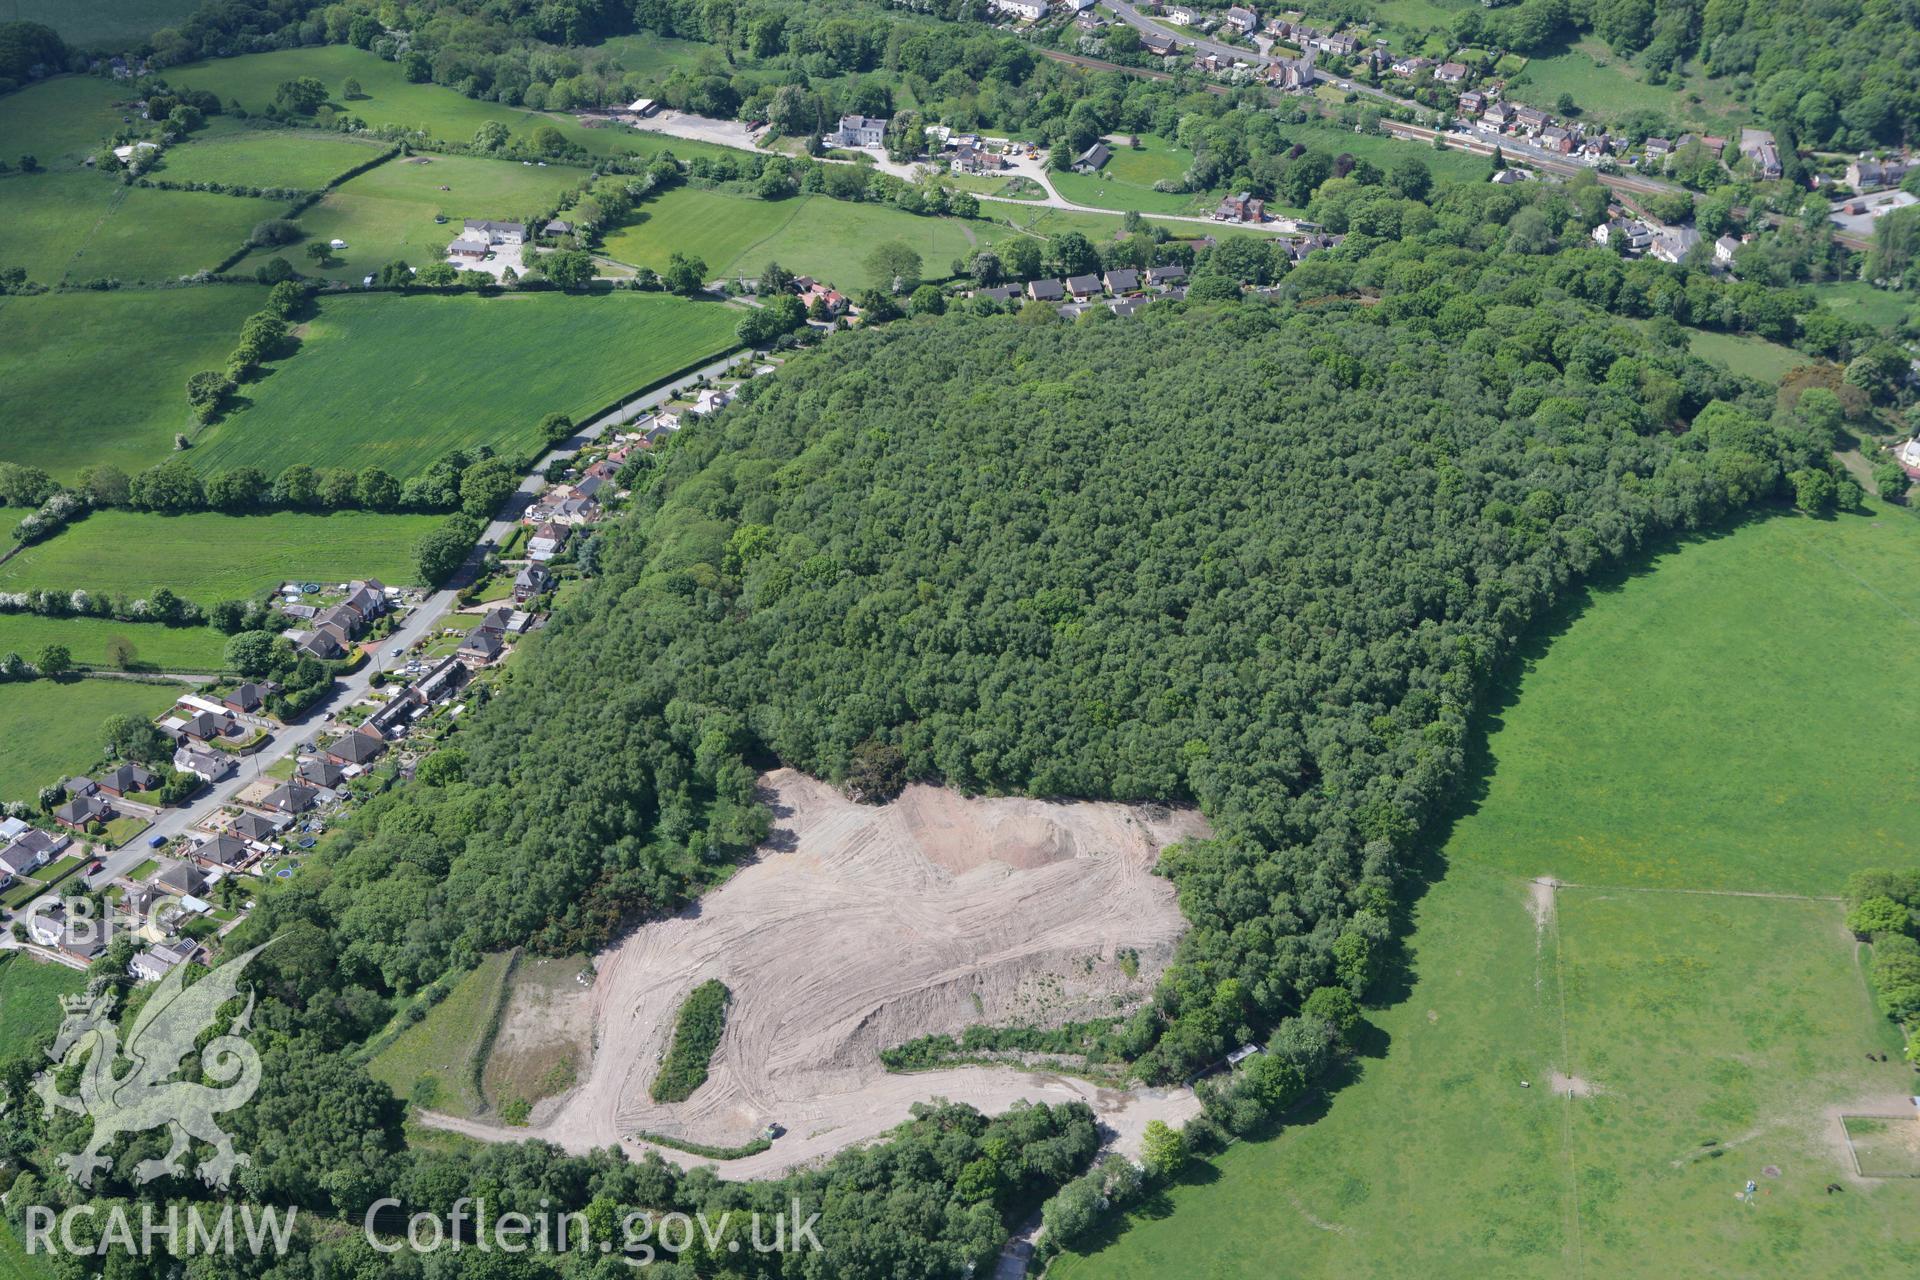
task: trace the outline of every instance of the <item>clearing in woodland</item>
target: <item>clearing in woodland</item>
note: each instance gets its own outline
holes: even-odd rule
[[[1134,1151],[1147,1119],[1183,1120],[1198,1107],[1185,1089],[1128,1094],[1019,1069],[967,1067],[891,1076],[878,1061],[881,1048],[977,1023],[1035,1025],[1124,1014],[1151,992],[1185,928],[1170,883],[1150,873],[1161,848],[1207,830],[1197,812],[1101,803],[1063,804],[1024,799],[964,799],[950,791],[916,784],[888,806],[859,806],[826,784],[783,768],[765,779],[776,827],[758,859],[678,918],[644,926],[601,958],[591,1001],[596,1046],[584,1084],[533,1109],[531,1135],[584,1151],[648,1132],[714,1147],[746,1145],[771,1122],[789,1130],[769,1151],[727,1163],[728,1176],[762,1176],[873,1138],[907,1118],[910,1104],[940,1096],[997,1113],[1019,1100],[1088,1100]],[[687,993],[714,978],[733,993],[709,1079],[684,1103],[654,1104],[647,1091]],[[454,1126],[480,1136],[513,1137],[524,1131]]]
[[[1854,1178],[1840,1114],[1913,1114],[1898,1033],[1875,1009],[1833,896],[1852,868],[1920,865],[1920,839],[1904,815],[1919,782],[1910,749],[1920,718],[1910,701],[1887,695],[1920,677],[1920,593],[1906,569],[1920,551],[1920,524],[1904,511],[1876,506],[1870,516],[1768,518],[1659,556],[1651,570],[1600,585],[1543,629],[1486,720],[1476,785],[1469,785],[1414,921],[1406,986],[1374,1018],[1376,1044],[1329,1103],[1308,1108],[1275,1140],[1235,1145],[1206,1173],[1172,1188],[1049,1271],[1068,1280],[1239,1276],[1280,1255],[1294,1276],[1812,1276],[1899,1271],[1920,1241],[1920,1180]],[[1734,1199],[1748,1178],[1760,1184],[1753,1206]],[[1393,1116],[1393,1141],[1378,1140],[1384,1115]]]

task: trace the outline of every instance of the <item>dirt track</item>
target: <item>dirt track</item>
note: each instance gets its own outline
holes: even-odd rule
[[[1198,1110],[1190,1091],[1110,1091],[1075,1079],[1008,1068],[963,1067],[909,1075],[887,1074],[877,1059],[881,1047],[979,1022],[1045,1024],[1131,1009],[1151,991],[1185,927],[1170,884],[1149,874],[1161,847],[1206,830],[1198,814],[1106,804],[1058,804],[1022,799],[969,800],[933,787],[914,787],[887,807],[856,806],[824,784],[783,769],[765,778],[776,828],[758,860],[681,915],[640,929],[601,957],[592,1000],[597,1044],[590,1074],[577,1088],[536,1108],[530,1128],[502,1129],[434,1116],[428,1122],[486,1139],[544,1138],[575,1152],[619,1142],[634,1154],[650,1148],[630,1136],[641,1129],[718,1147],[745,1144],[770,1120],[788,1129],[768,1152],[718,1165],[729,1178],[767,1177],[876,1137],[907,1118],[910,1104],[941,1096],[996,1113],[1023,1099],[1056,1102],[1084,1098],[1117,1133],[1116,1146],[1133,1154],[1149,1118],[1178,1122]],[[685,1104],[655,1105],[646,1091],[682,998],[709,977],[723,980],[733,992],[728,1024],[707,1083]],[[713,1163],[663,1149],[664,1157],[685,1165]],[[1119,955],[1137,953],[1137,974],[1129,978]]]

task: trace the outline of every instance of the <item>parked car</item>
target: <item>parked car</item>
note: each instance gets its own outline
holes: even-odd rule
[[[158,848],[162,847],[168,842],[165,836],[156,834],[149,838],[148,844],[150,848]],[[96,864],[96,871],[98,868],[98,864]]]

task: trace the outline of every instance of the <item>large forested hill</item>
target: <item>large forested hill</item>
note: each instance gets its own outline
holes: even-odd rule
[[[1784,455],[1756,420],[1717,405],[1715,429],[1675,433],[1711,396],[1736,394],[1705,368],[1590,310],[1489,306],[1392,327],[1368,309],[1242,308],[1068,324],[956,317],[836,339],[667,452],[641,515],[611,535],[600,589],[560,622],[466,743],[473,780],[516,798],[503,847],[482,836],[454,865],[458,926],[482,946],[496,912],[487,878],[519,846],[537,882],[575,861],[542,847],[685,841],[699,814],[699,785],[748,748],[839,780],[904,756],[904,772],[974,789],[1199,802],[1224,834],[1174,865],[1194,931],[1175,981],[1129,1035],[1148,1072],[1173,1074],[1329,982],[1362,987],[1378,960],[1397,864],[1457,770],[1467,713],[1502,648],[1568,580],[1662,530],[1707,520],[1775,485]],[[683,745],[663,759],[650,743],[665,736]]]

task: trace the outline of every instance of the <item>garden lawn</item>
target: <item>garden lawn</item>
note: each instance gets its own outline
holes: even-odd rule
[[[1153,184],[1161,180],[1179,180],[1192,165],[1192,153],[1155,135],[1140,135],[1142,149],[1135,151],[1126,144],[1127,135],[1116,135],[1117,140],[1109,142],[1112,158],[1098,173],[1087,175],[1071,172],[1058,172],[1047,175],[1059,194],[1076,204],[1146,213],[1192,214],[1210,211],[1219,201],[1220,192],[1170,193],[1155,191]]]
[[[198,8],[197,0],[19,0],[6,12],[9,20],[38,22],[53,28],[68,43],[82,48],[109,51],[138,47],[157,30],[178,25]]]
[[[4,157],[9,165],[17,165],[20,153],[32,153],[45,170],[77,169],[88,155],[94,154],[130,112],[114,105],[121,102],[130,106],[130,89],[124,84],[91,76],[57,76],[0,97],[0,139],[4,139]]]
[[[193,136],[189,142],[166,149],[160,164],[150,171],[153,178],[176,182],[220,183],[244,186],[279,186],[311,190],[323,188],[344,173],[375,159],[387,148],[384,143],[310,130],[282,129],[249,129]]]
[[[335,581],[369,577],[403,585],[418,580],[413,548],[444,517],[343,512],[326,515],[294,513],[242,516],[202,513],[174,516],[103,510],[0,565],[0,590],[81,588],[143,597],[160,585],[202,605],[253,596],[288,579]]]
[[[224,103],[236,98],[251,112],[261,112],[272,101],[281,82],[309,75],[322,81],[334,96],[333,107],[376,126],[397,125],[452,142],[469,143],[482,123],[500,121],[518,138],[543,125],[550,125],[597,157],[629,153],[652,155],[668,148],[683,159],[694,154],[741,154],[731,149],[619,127],[585,128],[571,114],[538,112],[469,99],[454,90],[437,85],[408,83],[399,66],[350,45],[325,45],[184,64],[166,70],[170,84],[216,92]],[[347,76],[359,80],[364,97],[343,103],[338,96]]]
[[[404,480],[454,449],[487,443],[505,455],[526,455],[544,448],[537,425],[548,412],[560,411],[582,420],[622,398],[734,347],[741,310],[655,294],[623,292],[596,295],[411,296],[377,293],[324,298],[318,316],[304,327],[302,348],[246,389],[253,406],[230,414],[189,457],[205,472],[252,464],[273,475],[291,463],[386,468]]]
[[[1815,358],[1757,336],[1700,330],[1688,330],[1690,352],[1700,358],[1720,365],[1737,374],[1774,386],[1789,370],[1813,363]]]
[[[126,680],[73,678],[56,681],[40,679],[0,683],[0,740],[8,745],[0,754],[0,800],[32,802],[41,788],[94,765],[100,758],[102,747],[100,728],[106,717],[126,713],[152,716],[169,707],[184,689],[173,684],[148,684]]]
[[[489,955],[418,1022],[410,1026],[367,1063],[368,1073],[404,1100],[410,1098],[422,1080],[434,1080],[431,1108],[458,1116],[472,1116],[486,1109],[474,1086],[497,1027],[497,1017],[510,974],[511,952]]]
[[[358,283],[364,276],[398,259],[417,267],[446,259],[448,243],[460,236],[464,219],[475,218],[525,222],[560,203],[562,194],[586,180],[587,171],[569,166],[530,166],[513,161],[425,154],[393,159],[347,181],[301,213],[298,219],[306,241],[345,240],[346,248],[334,251],[327,263],[315,266],[299,245],[253,252],[238,268],[249,271],[275,254],[294,260],[303,274]]]
[[[131,473],[165,459],[177,432],[196,430],[185,400],[185,382],[194,371],[222,368],[236,343],[242,322],[263,305],[267,290],[256,286],[211,285],[162,291],[78,292],[0,299],[0,382],[7,390],[7,423],[0,435],[0,460],[36,465],[71,484],[86,465],[107,462]]]
[[[1382,134],[1362,134],[1330,123],[1286,124],[1281,132],[1288,141],[1336,156],[1343,152],[1368,161],[1384,171],[1411,156],[1419,159],[1427,166],[1437,186],[1453,182],[1485,183],[1489,173],[1489,157],[1455,149],[1436,153],[1429,144]]]
[[[227,636],[205,625],[177,627],[150,623],[131,624],[93,617],[47,617],[31,613],[0,613],[0,653],[17,652],[30,657],[52,643],[66,646],[77,664],[109,670],[118,669],[108,656],[109,641],[125,638],[136,650],[131,670],[200,673],[222,671]]]
[[[1289,1277],[1680,1275],[1806,1277],[1898,1272],[1920,1243],[1920,1181],[1855,1181],[1835,1117],[1840,1110],[1913,1116],[1897,1031],[1876,1013],[1832,895],[1858,866],[1920,867],[1920,842],[1907,813],[1917,780],[1910,750],[1920,712],[1890,693],[1920,676],[1920,590],[1902,570],[1920,551],[1920,522],[1882,507],[1869,517],[1771,519],[1661,555],[1650,571],[1608,582],[1540,629],[1499,688],[1431,885],[1414,906],[1407,987],[1369,1017],[1378,1029],[1341,1090],[1304,1107],[1277,1139],[1238,1144],[1048,1273],[1063,1280],[1246,1276],[1284,1257]],[[1581,1099],[1554,1092],[1554,1071],[1577,1077],[1597,1091]],[[1533,876],[1569,881],[1545,911]],[[1808,898],[1718,896],[1679,889],[1815,895]],[[1760,1188],[1752,1207],[1734,1198],[1749,1178]]]

